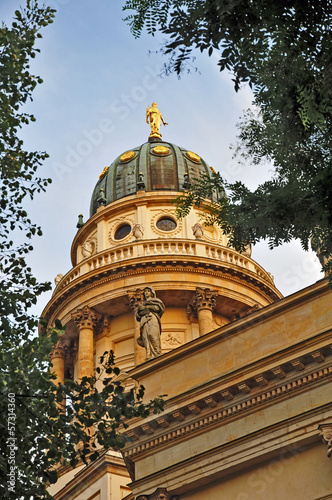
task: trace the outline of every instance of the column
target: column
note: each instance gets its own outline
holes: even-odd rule
[[[203,289],[197,286],[195,295],[191,301],[188,305],[188,312],[195,315],[198,319],[199,328],[199,332],[200,336],[204,335],[209,332],[213,330],[213,318],[212,313],[215,307],[218,294],[219,293],[208,288]]]
[[[134,347],[135,351],[134,352],[134,356],[135,366],[144,363],[146,359],[146,352],[144,348],[140,346],[137,342],[138,337],[140,337],[140,323],[136,319],[136,312],[138,305],[144,301],[143,289],[136,289],[136,290],[127,294],[129,301],[130,306],[134,314]]]
[[[55,346],[51,355],[52,372],[54,373],[57,379],[53,380],[55,385],[60,385],[58,384],[64,385],[65,373],[65,359],[67,346],[66,346],[64,341],[63,336],[60,336],[56,345]],[[60,411],[65,411],[66,402],[66,398],[63,398],[63,400],[57,403],[57,406]]]
[[[93,343],[94,337],[94,330],[97,320],[97,316],[94,310],[89,308],[88,306],[84,306],[84,308],[77,310],[72,316],[79,329],[78,356],[78,380],[82,379],[84,376],[89,377],[94,376],[94,347]]]
[[[59,384],[64,385],[65,358],[64,341],[61,336],[58,341],[51,354],[52,371],[56,376],[54,382],[57,386]]]

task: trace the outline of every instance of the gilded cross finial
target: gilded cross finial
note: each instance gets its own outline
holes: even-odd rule
[[[150,123],[151,131],[149,138],[154,137],[159,138],[159,140],[162,136],[159,130],[162,122],[164,126],[169,125],[164,120],[155,102],[153,102],[151,107],[148,106],[146,112],[146,123]]]

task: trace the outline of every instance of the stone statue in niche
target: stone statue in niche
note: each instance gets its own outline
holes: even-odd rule
[[[140,240],[143,238],[144,232],[144,227],[140,224],[135,224],[132,230],[133,236],[134,236],[136,240]]]
[[[250,259],[252,251],[251,248],[251,244],[249,244],[251,243],[247,244],[245,248],[241,253],[242,254],[248,256]]]
[[[94,246],[92,242],[88,241],[82,245],[81,250],[83,258],[87,258],[91,256],[93,252],[94,248]]]
[[[192,228],[193,234],[195,238],[195,239],[199,239],[199,240],[203,238],[204,234],[204,230],[203,226],[199,223],[195,223],[194,227],[193,225]]]
[[[145,287],[143,292],[144,298],[144,302],[138,305],[136,313],[136,318],[140,323],[140,335],[137,340],[137,343],[146,349],[146,361],[152,359],[161,355],[161,326],[160,319],[165,309],[165,307],[162,301],[156,297],[156,293],[152,287]]]
[[[57,287],[63,277],[63,274],[59,273],[55,278],[54,280],[55,284],[56,288]]]

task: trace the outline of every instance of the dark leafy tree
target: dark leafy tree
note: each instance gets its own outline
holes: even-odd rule
[[[38,177],[37,170],[47,157],[47,153],[26,151],[20,135],[21,128],[36,120],[34,116],[23,112],[23,107],[32,97],[33,90],[42,80],[30,72],[30,62],[39,50],[35,46],[36,40],[41,37],[41,29],[52,23],[55,11],[45,6],[40,7],[36,1],[27,0],[25,9],[17,10],[11,28],[4,25],[0,28],[0,214],[0,407],[1,414],[0,425],[0,498],[29,499],[48,498],[47,486],[56,481],[58,464],[69,464],[73,466],[79,461],[85,463],[96,458],[102,448],[114,447],[118,448],[123,445],[122,431],[126,425],[125,419],[135,416],[145,416],[151,411],[159,411],[164,403],[158,398],[148,405],[142,404],[143,388],[127,390],[116,378],[120,371],[114,366],[114,358],[112,353],[105,355],[95,377],[85,378],[78,384],[68,380],[65,386],[55,386],[49,354],[63,332],[62,326],[58,321],[53,331],[45,331],[43,335],[37,337],[38,318],[31,315],[30,309],[42,292],[51,288],[49,283],[38,283],[26,261],[27,256],[33,249],[31,242],[34,236],[41,235],[41,229],[32,222],[24,207],[25,199],[33,199],[37,193],[45,190],[51,180]],[[103,377],[102,389],[98,391],[95,386],[96,379]],[[61,407],[65,397],[68,402],[66,408]],[[95,431],[90,436],[87,429]]]
[[[103,354],[94,377],[85,377],[78,383],[67,379],[64,385],[54,386],[49,360],[49,353],[54,343],[65,331],[56,329],[15,349],[15,358],[8,352],[3,354],[3,358],[6,363],[5,375],[9,382],[4,401],[6,408],[3,414],[7,425],[5,432],[7,439],[1,439],[1,446],[6,462],[2,470],[6,472],[1,483],[1,498],[24,499],[52,498],[47,491],[48,486],[57,481],[59,467],[69,465],[74,467],[78,464],[88,464],[109,448],[121,449],[125,442],[123,432],[127,426],[126,421],[134,417],[147,417],[151,412],[158,413],[163,409],[164,402],[162,397],[143,405],[144,386],[127,388],[119,379],[120,371],[115,365],[113,352]],[[98,390],[96,384],[99,380],[102,388]]]
[[[242,83],[247,82],[257,92],[267,93],[275,109],[282,111],[297,123],[299,116],[306,127],[313,123],[323,127],[327,115],[331,114],[331,95],[330,80],[332,72],[330,46],[331,37],[330,28],[332,17],[332,6],[330,0],[283,0],[272,3],[266,0],[127,0],[124,7],[125,11],[134,11],[124,19],[130,24],[131,30],[135,37],[139,37],[144,28],[153,36],[158,30],[169,37],[163,51],[170,56],[168,70],[181,74],[195,49],[210,55],[215,51],[220,52],[219,66],[221,70],[227,69],[233,73],[235,90],[239,89]]]
[[[236,92],[246,82],[253,90],[253,102],[260,113],[247,113],[241,123],[236,155],[257,165],[266,160],[270,160],[275,171],[272,179],[251,192],[240,182],[228,184],[225,179],[202,180],[191,184],[191,190],[181,200],[178,212],[184,214],[192,202],[202,203],[204,190],[225,187],[229,197],[219,206],[207,206],[209,220],[213,220],[232,233],[231,242],[237,247],[250,240],[254,243],[266,237],[272,247],[297,237],[307,250],[309,237],[319,243],[315,248],[323,249],[324,257],[332,253],[331,133],[332,117],[332,92],[330,84],[332,73],[331,29],[332,3],[328,0],[319,1],[305,0],[284,0],[272,3],[266,0],[186,0],[128,0],[123,9],[134,11],[126,17],[134,36],[139,36],[144,28],[152,35],[158,30],[168,37],[163,50],[169,57],[166,69],[180,74],[186,67],[195,50],[212,54],[215,50],[220,52],[219,69],[232,72]]]

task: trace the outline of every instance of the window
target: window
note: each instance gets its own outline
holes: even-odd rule
[[[177,228],[177,224],[173,218],[169,217],[162,217],[161,220],[160,218],[156,224],[156,225],[159,230],[166,231],[171,231]]]
[[[128,224],[121,224],[117,229],[114,237],[116,240],[120,240],[126,237],[131,231],[131,226]]]

